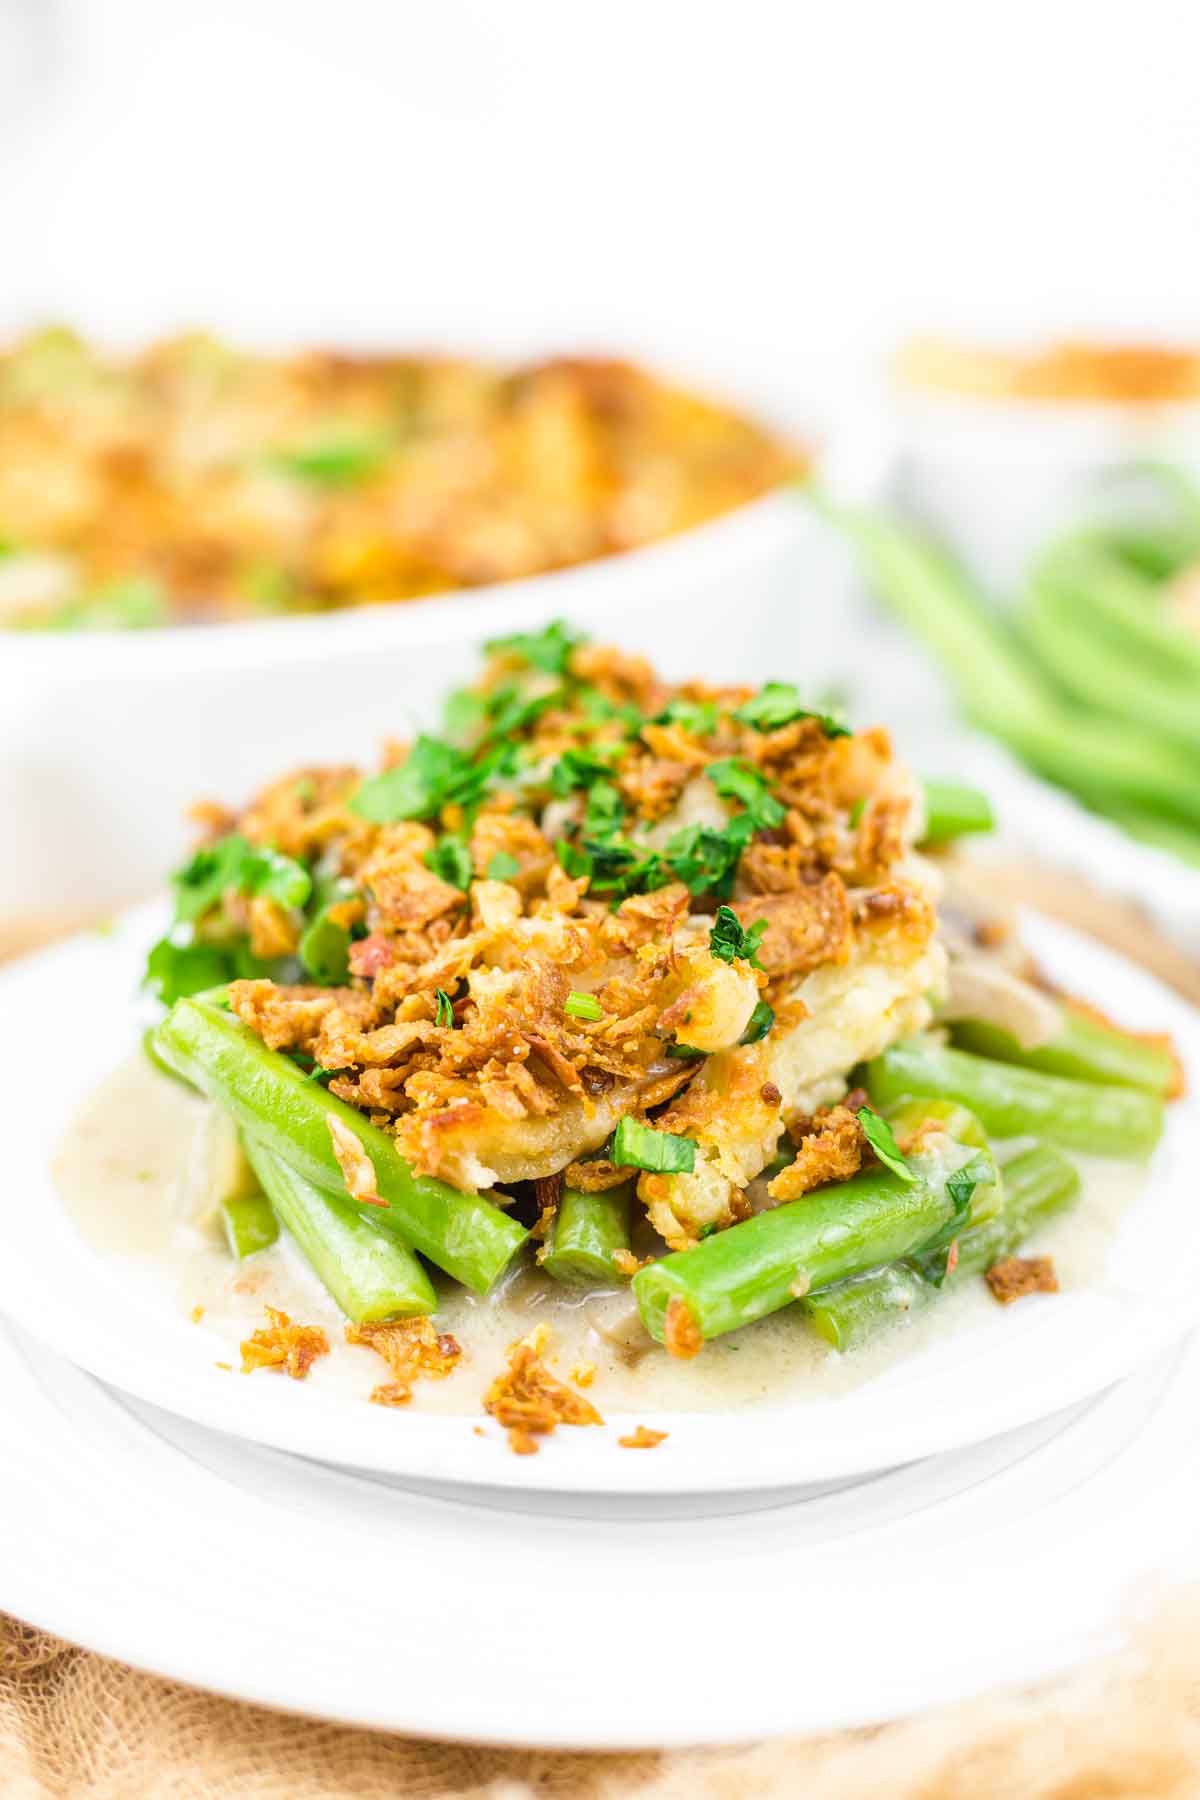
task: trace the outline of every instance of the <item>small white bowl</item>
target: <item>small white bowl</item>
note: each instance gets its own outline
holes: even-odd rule
[[[893,483],[897,499],[963,557],[999,599],[1012,598],[1031,557],[1054,533],[1096,510],[1101,481],[1118,468],[1149,459],[1200,466],[1200,403],[1191,400],[1168,404],[1057,401],[944,393],[897,385],[892,394]]]

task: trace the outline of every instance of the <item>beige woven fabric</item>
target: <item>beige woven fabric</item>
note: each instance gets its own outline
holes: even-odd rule
[[[1036,1692],[995,1697],[875,1730],[714,1752],[613,1758],[492,1751],[387,1737],[297,1719],[191,1691],[66,1645],[0,1615],[0,1796],[7,1800],[437,1800],[775,1800],[1079,1800],[1197,1800],[1200,1795],[1200,1590],[1175,1596],[1127,1653]],[[1192,998],[1200,1001],[1200,971],[1154,937],[1140,918],[1055,877],[991,868],[988,886],[1019,893],[1147,964]],[[48,934],[14,929],[0,936],[0,960]],[[797,1618],[796,1681],[802,1684],[809,1641]],[[754,1679],[735,1651],[728,1679]]]
[[[384,1737],[271,1713],[179,1688],[0,1619],[0,1792],[9,1800],[86,1796],[88,1800],[417,1800],[785,1800],[988,1800],[1195,1800],[1200,1791],[1200,1594],[1179,1595],[1134,1649],[1067,1682],[1029,1694],[994,1698],[879,1730],[715,1752],[620,1758],[498,1752]],[[798,1619],[796,1676],[804,1679],[805,1631]]]

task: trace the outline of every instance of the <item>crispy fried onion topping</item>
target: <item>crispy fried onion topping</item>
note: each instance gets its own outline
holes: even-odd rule
[[[455,1369],[462,1355],[461,1347],[453,1334],[439,1334],[428,1317],[348,1324],[345,1333],[347,1343],[369,1348],[383,1358],[393,1377],[392,1381],[376,1386],[369,1397],[373,1403],[393,1407],[405,1405],[411,1400],[414,1381],[422,1376],[432,1379],[444,1379]]]
[[[517,1341],[509,1350],[507,1367],[495,1378],[484,1397],[484,1407],[508,1432],[508,1441],[514,1453],[525,1455],[538,1452],[537,1437],[551,1434],[559,1424],[599,1425],[604,1422],[592,1404],[549,1372],[541,1356],[545,1336]]]
[[[378,1194],[376,1170],[356,1133],[340,1118],[329,1114],[326,1120],[334,1151],[347,1191],[352,1198],[360,1203],[385,1208],[390,1204]]]
[[[260,1329],[241,1344],[242,1372],[249,1373],[261,1368],[280,1368],[292,1379],[300,1380],[305,1378],[314,1362],[330,1350],[325,1330],[317,1327],[294,1324],[286,1312],[267,1306],[270,1325]]]

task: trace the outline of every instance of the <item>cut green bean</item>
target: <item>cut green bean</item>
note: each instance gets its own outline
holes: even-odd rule
[[[1026,1050],[1003,1029],[977,1020],[956,1021],[951,1028],[953,1043],[966,1050],[987,1058],[1085,1082],[1142,1089],[1166,1098],[1176,1085],[1177,1071],[1173,1055],[1163,1042],[1126,1033],[1068,1005],[1062,1005],[1062,1027],[1049,1042]]]
[[[895,1045],[867,1065],[866,1084],[874,1104],[886,1110],[908,1096],[926,1095],[955,1100],[970,1109],[990,1134],[998,1137],[1037,1136],[1065,1146],[1108,1156],[1131,1158],[1147,1155],[1159,1139],[1163,1125],[1163,1106],[1158,1097],[1143,1090],[1096,1085],[984,1058],[960,1050],[944,1049],[931,1039],[913,1038]]]
[[[315,1186],[272,1151],[247,1138],[247,1154],[277,1216],[343,1312],[356,1323],[432,1314],[436,1309],[436,1295],[428,1276],[413,1252],[362,1214],[349,1200]]]
[[[946,1184],[952,1175],[982,1153],[954,1145],[954,1155],[920,1155],[909,1158],[918,1179],[909,1182],[886,1167],[864,1171],[848,1181],[822,1188],[714,1234],[694,1247],[667,1256],[639,1270],[632,1287],[644,1325],[658,1342],[663,1342],[670,1300],[680,1298],[703,1340],[719,1336],[781,1308],[805,1293],[862,1271],[902,1259],[932,1244],[955,1217],[957,1206]]]
[[[278,1223],[270,1201],[264,1193],[257,1192],[224,1201],[219,1209],[228,1246],[232,1257],[239,1262],[273,1244],[279,1236]]]
[[[922,1310],[948,1289],[958,1289],[1016,1250],[1027,1237],[1077,1200],[1081,1185],[1077,1169],[1050,1145],[1037,1145],[1004,1165],[1005,1212],[965,1231],[958,1241],[958,1260],[942,1289],[927,1280],[910,1264],[901,1262],[834,1285],[800,1302],[805,1318],[832,1347],[842,1352],[857,1349],[882,1329]]]
[[[555,1279],[568,1285],[582,1286],[613,1285],[628,1279],[613,1263],[614,1252],[630,1249],[630,1220],[632,1183],[606,1191],[590,1193],[564,1188],[559,1202],[549,1249],[540,1266]]]
[[[925,780],[924,785],[926,819],[922,842],[929,844],[942,843],[969,833],[989,832],[994,828],[995,820],[989,799],[981,791],[966,785],[942,780]]]
[[[520,1225],[480,1196],[461,1192],[436,1179],[415,1174],[388,1135],[304,1074],[289,1058],[269,1049],[231,1014],[193,998],[179,1001],[157,1028],[153,1046],[163,1060],[228,1109],[246,1134],[266,1146],[314,1184],[341,1192],[344,1182],[330,1131],[330,1120],[338,1120],[357,1136],[373,1166],[382,1208],[350,1201],[365,1216],[473,1290],[485,1294],[505,1270],[528,1234]]]

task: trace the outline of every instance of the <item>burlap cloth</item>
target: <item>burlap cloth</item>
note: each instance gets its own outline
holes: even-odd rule
[[[980,1800],[1196,1799],[1200,1794],[1200,1592],[1169,1595],[1123,1653],[1035,1691],[1002,1695],[868,1731],[700,1753],[610,1757],[504,1752],[395,1738],[288,1717],[180,1687],[68,1645],[0,1615],[0,1792],[17,1800],[46,1796],[246,1797],[250,1800],[306,1800],[309,1795],[513,1800],[552,1795],[557,1800],[737,1800],[804,1795],[806,1800]],[[1137,914],[1039,872],[991,870],[989,887],[1008,886],[1140,960],[1200,1002],[1200,971],[1161,942]],[[713,1683],[753,1678],[753,1656],[731,1645],[727,1667],[714,1660]],[[46,933],[9,931],[0,948],[11,954]],[[796,1680],[803,1682],[804,1619],[797,1617]],[[536,1700],[537,1670],[530,1670],[531,1706]]]

